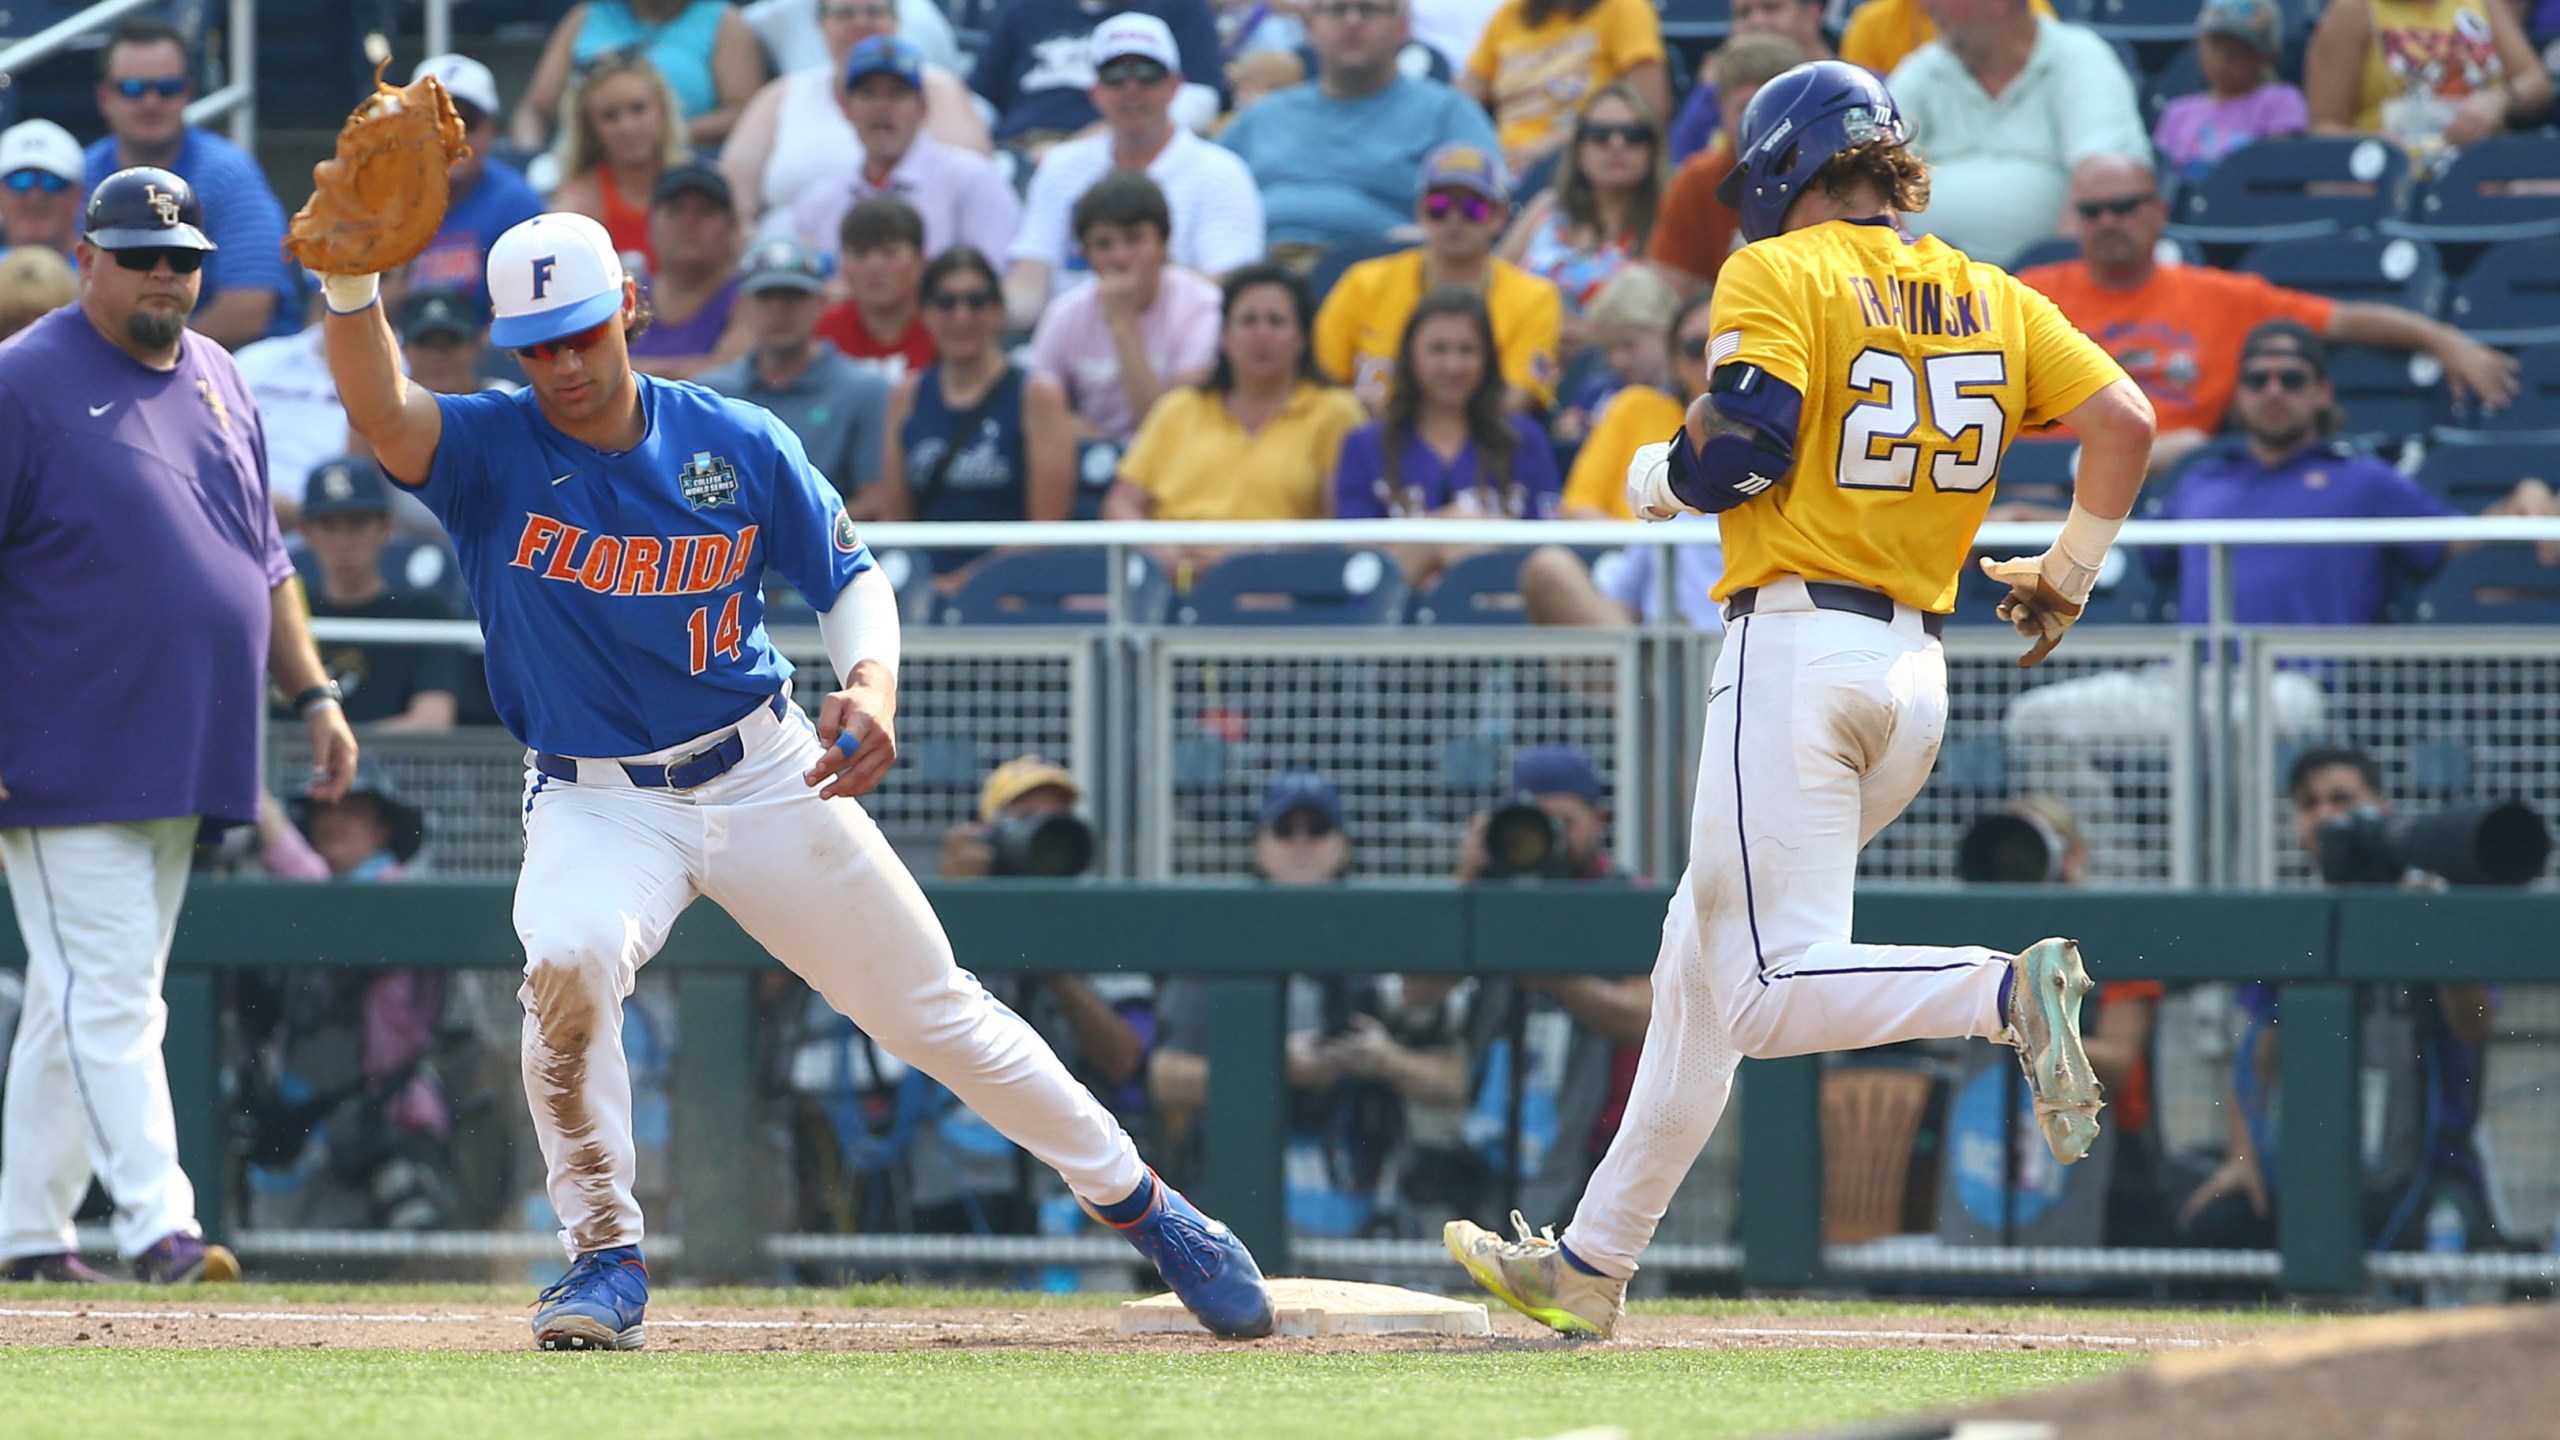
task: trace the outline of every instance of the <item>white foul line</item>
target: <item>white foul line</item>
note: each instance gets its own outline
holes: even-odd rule
[[[270,1311],[137,1311],[25,1309],[0,1307],[0,1317],[21,1318],[135,1320],[203,1320],[256,1322],[340,1322],[416,1324],[521,1323],[527,1316],[459,1313],[395,1314]],[[815,1321],[692,1320],[652,1318],[646,1322],[651,1328],[736,1330],[891,1331],[960,1329],[981,1330],[1000,1328],[983,1322],[944,1321]]]

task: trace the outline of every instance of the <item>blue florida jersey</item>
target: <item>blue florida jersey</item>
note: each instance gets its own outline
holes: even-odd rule
[[[437,397],[444,427],[429,477],[417,492],[450,532],[484,630],[489,691],[498,716],[515,737],[540,750],[601,759],[654,752],[733,723],[780,690],[793,668],[770,644],[763,622],[761,580],[768,563],[822,608],[871,561],[833,487],[812,467],[798,438],[770,413],[695,385],[634,374],[646,432],[633,450],[607,453],[568,437],[542,417],[532,390]]]

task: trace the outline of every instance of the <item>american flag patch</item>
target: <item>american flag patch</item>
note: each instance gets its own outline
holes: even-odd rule
[[[1712,337],[1708,359],[1711,366],[1719,365],[1737,355],[1743,341],[1743,334],[1738,328]]]

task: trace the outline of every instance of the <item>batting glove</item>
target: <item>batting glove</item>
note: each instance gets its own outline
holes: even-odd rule
[[[1639,446],[1630,463],[1626,481],[1626,497],[1631,510],[1637,518],[1650,522],[1667,521],[1687,512],[1688,508],[1672,490],[1670,474],[1671,442],[1656,442]]]
[[[2091,515],[2075,501],[2053,546],[2037,556],[1981,561],[1982,570],[1991,580],[2010,586],[2010,593],[1997,606],[1996,613],[2032,643],[2018,664],[2032,667],[2047,657],[2085,610],[2107,552],[2124,521]]]

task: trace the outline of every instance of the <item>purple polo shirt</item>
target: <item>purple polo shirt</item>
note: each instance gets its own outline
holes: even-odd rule
[[[2153,518],[2183,520],[2431,517],[2454,514],[2403,474],[2376,458],[2318,444],[2271,468],[2263,465],[2238,441],[2228,441],[2207,452],[2190,467]],[[2231,554],[2235,622],[2256,625],[2367,625],[2379,622],[2387,583],[2393,573],[2429,574],[2445,558],[2443,545],[2262,545],[2236,548]],[[2181,621],[2202,625],[2210,611],[2210,559],[2205,546],[2147,550],[2155,573],[2177,575]]]
[[[101,336],[78,304],[50,312],[0,347],[0,637],[0,775],[11,795],[0,803],[0,828],[46,827],[199,816],[237,823],[254,822],[259,784],[258,724],[266,700],[271,589],[293,575],[268,496],[264,439],[255,406],[227,351],[189,330],[175,369],[149,369]]]

